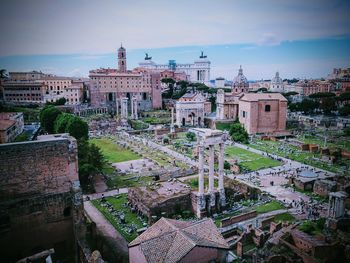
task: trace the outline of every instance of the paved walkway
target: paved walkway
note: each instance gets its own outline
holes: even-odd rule
[[[121,189],[116,189],[99,193],[95,193],[86,195],[83,195],[84,200],[88,200],[87,199],[88,196],[89,200],[93,200],[102,198],[102,196],[106,197],[111,196],[113,196],[124,193],[128,193],[128,188],[119,188]]]
[[[117,248],[118,252],[122,253],[123,255],[127,257],[128,253],[128,244],[127,242],[117,231],[94,206],[89,201],[85,201],[87,202],[84,202],[84,209],[91,221],[95,222],[97,230],[101,233],[101,235],[107,239],[107,240],[113,244],[110,244],[116,248]]]

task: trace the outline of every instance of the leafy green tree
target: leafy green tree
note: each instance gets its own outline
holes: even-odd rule
[[[225,170],[229,170],[231,166],[230,167],[230,163],[226,160],[224,162],[224,168]]]
[[[339,114],[342,116],[349,116],[350,114],[350,104],[347,104],[345,105],[339,109]]]
[[[309,98],[324,98],[335,97],[336,95],[335,93],[327,92],[319,92],[317,93],[316,93],[309,95]]]
[[[233,141],[242,143],[247,144],[249,143],[248,138],[249,140],[249,136],[244,127],[236,120],[231,126],[230,129],[229,133]]]
[[[49,133],[54,133],[54,124],[57,117],[61,114],[62,114],[62,111],[53,106],[46,106],[40,113],[40,118],[41,126]]]
[[[346,136],[350,136],[350,127],[348,127],[343,130],[343,131],[345,135]]]
[[[68,123],[66,127],[66,132],[67,132],[78,140],[83,139],[87,139],[88,137],[88,124],[79,117],[74,116],[76,117],[71,118]]]
[[[191,132],[187,132],[186,135],[187,139],[190,141],[195,141],[196,140],[196,136],[195,133]]]
[[[346,91],[348,92],[345,92],[341,94],[337,97],[337,100],[343,101],[347,101],[350,100],[350,91]]]
[[[55,133],[60,133],[69,132],[66,129],[68,125],[68,123],[75,117],[71,114],[65,113],[61,114],[60,114],[55,121],[54,125],[54,129]]]

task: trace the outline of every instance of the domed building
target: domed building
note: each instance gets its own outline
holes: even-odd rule
[[[237,76],[233,79],[232,90],[232,91],[234,94],[247,93],[249,89],[249,84],[247,79],[243,74],[243,70],[241,65]]]
[[[277,70],[275,77],[271,80],[270,87],[270,91],[275,92],[284,92],[284,87],[282,78],[279,76],[279,72]]]

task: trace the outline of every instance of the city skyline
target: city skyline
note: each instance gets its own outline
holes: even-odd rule
[[[180,2],[175,4],[169,1],[154,1],[150,4],[139,1],[104,1],[103,3],[80,1],[69,2],[65,1],[56,2],[36,0],[20,4],[16,1],[5,1],[3,6],[6,11],[0,20],[4,26],[4,38],[0,47],[0,66],[10,71],[40,70],[46,73],[71,76],[87,77],[89,70],[101,67],[116,67],[116,51],[121,42],[127,48],[128,68],[138,67],[138,62],[142,61],[146,52],[150,54],[155,62],[165,64],[171,59],[175,59],[178,63],[192,63],[203,50],[211,62],[211,79],[221,76],[231,81],[237,73],[239,66],[243,66],[244,73],[249,80],[271,79],[278,70],[283,78],[315,78],[326,77],[334,67],[349,67],[350,23],[347,15],[350,5],[348,1],[287,1],[283,3],[276,1],[266,1],[261,5],[255,1],[220,1],[214,4],[209,1],[201,1],[200,4]]]

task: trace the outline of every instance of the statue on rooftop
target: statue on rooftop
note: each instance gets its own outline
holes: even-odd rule
[[[149,57],[148,54],[149,53],[144,53],[146,54],[145,59],[146,60],[151,60],[152,58],[153,57]]]

